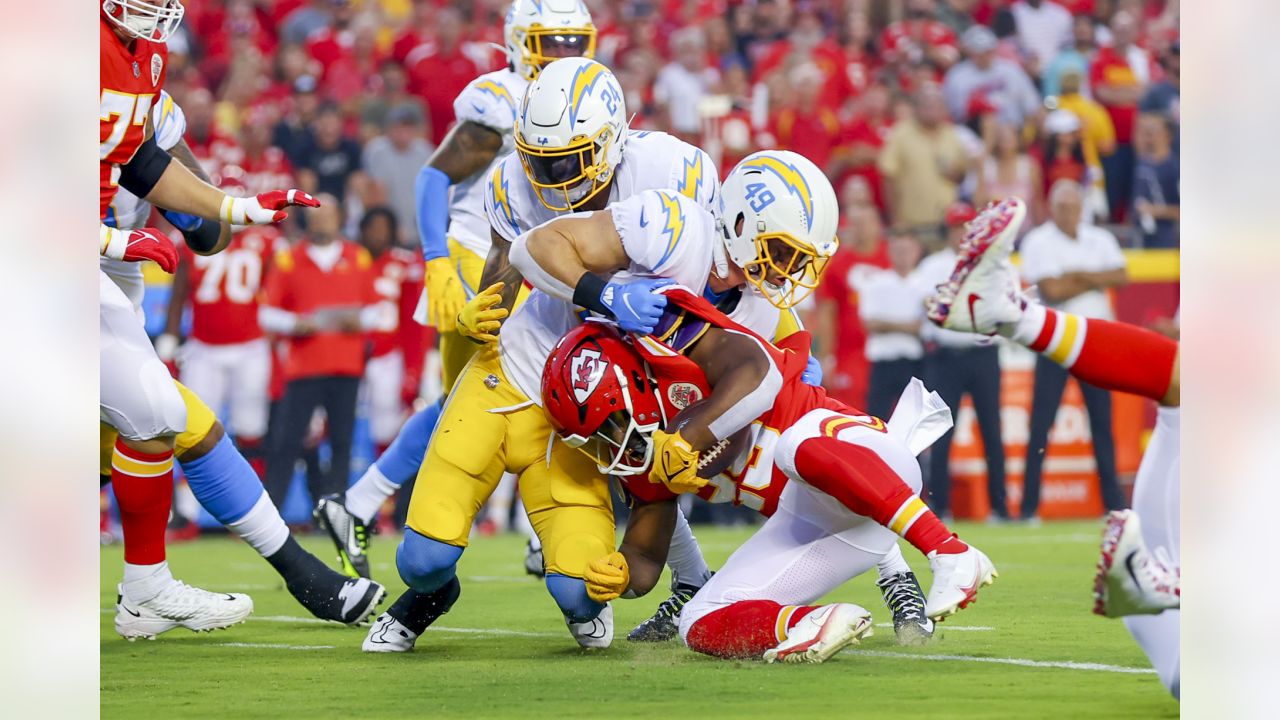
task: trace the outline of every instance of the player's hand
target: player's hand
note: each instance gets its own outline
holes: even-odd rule
[[[315,208],[320,206],[319,200],[299,189],[269,191],[250,198],[241,198],[227,195],[224,199],[220,211],[220,219],[234,225],[249,225],[282,222],[288,215],[284,208],[296,206]]]
[[[628,588],[630,580],[629,568],[626,560],[622,553],[616,551],[608,555],[597,559],[589,564],[584,575],[584,579],[589,597],[596,602],[605,603],[620,597]]]
[[[153,261],[164,271],[171,274],[175,271],[178,263],[178,253],[173,241],[162,232],[154,228],[145,228],[129,231],[101,225],[102,244],[102,255],[109,258],[130,262]]]
[[[653,435],[654,455],[653,467],[649,476],[650,482],[660,482],[674,493],[695,493],[707,484],[708,480],[697,476],[698,453],[680,433],[669,434],[661,430],[656,430]]]
[[[664,295],[653,292],[659,288],[673,284],[673,280],[667,278],[635,279],[627,282],[608,282],[600,295],[601,302],[610,312],[624,331],[641,334],[651,334],[661,318],[667,304],[667,299]]]
[[[496,343],[498,339],[497,333],[501,325],[501,321],[509,315],[509,310],[497,306],[503,301],[500,293],[504,286],[504,282],[497,282],[483,290],[463,306],[456,319],[456,326],[459,333],[477,343],[484,345]]]
[[[807,361],[806,367],[801,376],[802,382],[812,386],[821,386],[823,381],[824,373],[821,361],[817,357],[810,355]]]
[[[455,331],[457,317],[466,302],[465,293],[456,271],[446,256],[425,261],[425,281],[427,296],[427,314],[428,324],[443,332]]]

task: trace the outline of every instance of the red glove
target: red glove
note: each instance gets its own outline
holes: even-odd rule
[[[280,222],[288,216],[284,208],[292,206],[319,207],[320,203],[312,196],[300,190],[275,190],[260,194],[253,198],[243,198],[228,196],[223,200],[219,218],[234,225],[248,225]]]
[[[154,228],[126,231],[101,225],[101,244],[100,251],[103,256],[128,262],[155,261],[166,273],[174,273],[178,263],[178,253],[173,241],[162,232]]]

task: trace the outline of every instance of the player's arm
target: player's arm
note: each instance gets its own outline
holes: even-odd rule
[[[606,602],[620,597],[633,598],[645,595],[657,584],[665,565],[675,524],[676,507],[674,499],[633,504],[624,537],[617,551],[590,563],[584,576],[590,597],[599,602]]]
[[[161,208],[161,214],[172,224],[181,231],[188,247],[197,254],[212,255],[225,249],[232,238],[232,226],[222,222],[210,222],[194,216]],[[197,160],[184,139],[180,139],[169,151],[174,158],[204,182],[211,183],[211,179]]]
[[[707,408],[678,431],[695,451],[701,451],[745,427],[770,408],[782,386],[781,373],[761,343],[751,336],[711,326],[686,354],[702,369],[712,389],[707,401]]]
[[[491,248],[485,262],[480,285],[487,288],[500,281],[504,284],[500,292],[501,301],[498,307],[505,309],[509,312],[513,307],[520,288],[524,280],[523,274],[511,261],[510,255],[512,243],[491,229]]]
[[[1128,282],[1127,272],[1123,267],[1111,270],[1096,272],[1076,272],[1066,273],[1061,276],[1041,279],[1037,284],[1043,301],[1050,304],[1060,303],[1090,291],[1120,286]]]
[[[627,267],[630,261],[609,209],[598,212],[577,214],[556,219],[543,224],[517,237],[511,248],[511,261],[535,287],[563,300],[573,300],[578,285],[586,274],[611,274]]]

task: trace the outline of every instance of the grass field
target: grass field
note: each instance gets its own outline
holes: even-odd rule
[[[1120,623],[1090,615],[1090,583],[1100,534],[1097,522],[1049,523],[1037,528],[956,524],[960,535],[984,548],[1002,575],[977,603],[942,625],[942,637],[923,648],[898,648],[891,627],[877,627],[876,635],[820,666],[773,666],[750,662],[724,662],[693,654],[678,643],[638,647],[623,640],[627,630],[650,613],[663,594],[616,603],[617,639],[610,650],[592,653],[577,650],[546,590],[522,571],[523,539],[513,536],[476,539],[460,564],[463,592],[457,606],[421,639],[414,654],[387,656],[360,653],[364,631],[312,621],[287,593],[271,568],[238,540],[214,538],[173,546],[169,556],[176,575],[203,588],[251,593],[256,611],[246,624],[207,635],[176,630],[152,642],[124,642],[111,626],[122,550],[116,545],[101,551],[101,716],[113,718],[253,718],[708,717],[1147,718],[1174,717],[1179,712]],[[855,579],[829,597],[871,608],[878,624],[889,619],[870,577]],[[747,536],[749,531],[700,528],[696,534],[714,568]],[[403,588],[393,568],[394,538],[374,537],[373,570],[395,596]],[[909,547],[905,551],[927,589],[928,565]],[[314,536],[303,543],[329,560],[328,544]]]

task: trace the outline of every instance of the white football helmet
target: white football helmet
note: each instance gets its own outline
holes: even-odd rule
[[[103,15],[115,25],[135,37],[163,43],[167,41],[180,24],[186,10],[179,0],[103,0],[101,7]]]
[[[588,9],[582,0],[514,0],[505,18],[504,27],[505,50],[513,71],[528,80],[533,80],[546,65],[559,58],[579,56],[589,58],[594,56],[597,34]]]
[[[585,58],[565,58],[549,63],[528,88],[515,125],[515,145],[526,174],[544,206],[558,212],[575,210],[608,186],[621,159],[628,131],[625,105],[620,85],[610,70],[596,61]]]
[[[838,248],[837,232],[839,211],[835,193],[825,174],[807,158],[790,151],[771,150],[752,153],[737,164],[722,185],[718,224],[728,257],[774,306],[784,309],[796,306],[816,287],[827,264]]]

